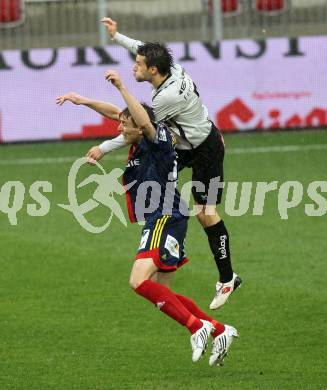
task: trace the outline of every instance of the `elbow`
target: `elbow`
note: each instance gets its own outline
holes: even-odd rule
[[[148,132],[150,128],[154,127],[153,126],[150,120],[145,121],[141,122],[139,127],[141,128],[143,132]]]

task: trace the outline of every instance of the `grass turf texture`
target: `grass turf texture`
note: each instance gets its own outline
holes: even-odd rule
[[[326,296],[325,282],[327,217],[307,217],[304,212],[304,203],[311,203],[306,196],[301,205],[289,212],[289,220],[281,220],[278,213],[276,193],[268,193],[263,216],[254,216],[249,212],[240,218],[223,215],[230,232],[234,269],[244,278],[244,285],[221,310],[213,313],[219,321],[234,325],[240,331],[240,338],[233,345],[223,368],[208,366],[209,351],[198,364],[192,364],[188,332],[129,289],[128,280],[135,252],[139,244],[141,227],[136,225],[124,227],[115,219],[105,233],[94,235],[82,230],[71,214],[55,205],[67,202],[67,176],[71,163],[58,164],[1,165],[0,185],[9,180],[21,180],[26,188],[24,207],[18,214],[18,226],[10,226],[6,214],[0,213],[1,250],[0,263],[0,389],[36,390],[57,389],[64,390],[81,389],[217,389],[325,389],[327,384],[325,346]],[[302,182],[305,189],[312,180],[326,180],[327,153],[325,149],[284,153],[227,154],[225,162],[226,181],[277,181],[296,180]],[[205,236],[196,219],[192,218],[189,223],[187,251],[191,261],[176,274],[173,289],[196,300],[206,310],[213,296],[217,274]],[[327,131],[225,136],[228,149],[261,146],[327,144]],[[1,146],[0,160],[22,158],[44,158],[83,155],[94,142]],[[43,217],[30,217],[26,212],[26,204],[32,202],[27,189],[36,180],[49,180],[53,185],[52,193],[46,194],[51,203],[50,213]],[[90,213],[90,220],[100,225],[105,222],[108,211],[100,206]],[[103,164],[107,171],[114,166],[123,167],[123,163],[106,157]],[[81,201],[89,198],[96,187],[89,185],[81,194]],[[189,179],[191,171],[183,171],[181,182]],[[84,178],[94,169],[83,167]]]

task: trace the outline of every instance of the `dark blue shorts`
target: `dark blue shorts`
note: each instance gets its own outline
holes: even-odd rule
[[[163,272],[169,272],[174,271],[188,261],[188,260],[184,252],[184,241],[187,229],[187,219],[177,219],[171,216],[163,216],[159,218],[147,221],[143,229],[140,245],[135,259],[152,258],[157,267]]]

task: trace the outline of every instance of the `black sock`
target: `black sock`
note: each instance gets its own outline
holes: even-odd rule
[[[223,283],[229,282],[233,277],[233,272],[230,255],[229,242],[229,237],[228,232],[224,224],[223,219],[216,224],[212,226],[208,227],[204,229],[208,237],[210,248],[214,256],[215,261],[220,275],[220,281]]]

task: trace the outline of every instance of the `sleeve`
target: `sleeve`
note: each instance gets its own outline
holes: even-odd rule
[[[151,148],[161,152],[164,154],[174,151],[174,140],[172,135],[168,128],[163,124],[162,123],[158,123],[156,127],[156,135],[154,140],[152,141],[148,139],[147,140],[151,147]]]
[[[165,93],[160,93],[154,98],[153,103],[153,108],[155,115],[157,121],[161,121],[169,119],[177,115],[180,111],[180,98],[177,90],[173,89],[173,90]]]
[[[174,138],[171,133],[169,129],[163,124],[158,123],[156,130],[156,138],[152,141],[148,141],[150,145],[150,149],[154,158],[157,162],[157,168],[159,176],[167,178],[167,174],[169,174],[175,170],[173,169],[177,169],[176,153],[174,145],[175,145]]]
[[[101,152],[105,154],[112,151],[117,150],[125,146],[126,145],[124,139],[123,135],[120,135],[115,138],[111,140],[107,140],[100,144],[99,147],[101,151]]]
[[[130,51],[132,53],[136,55],[138,47],[144,43],[141,41],[135,40],[124,35],[118,32],[116,32],[116,33],[112,39],[116,43]]]

